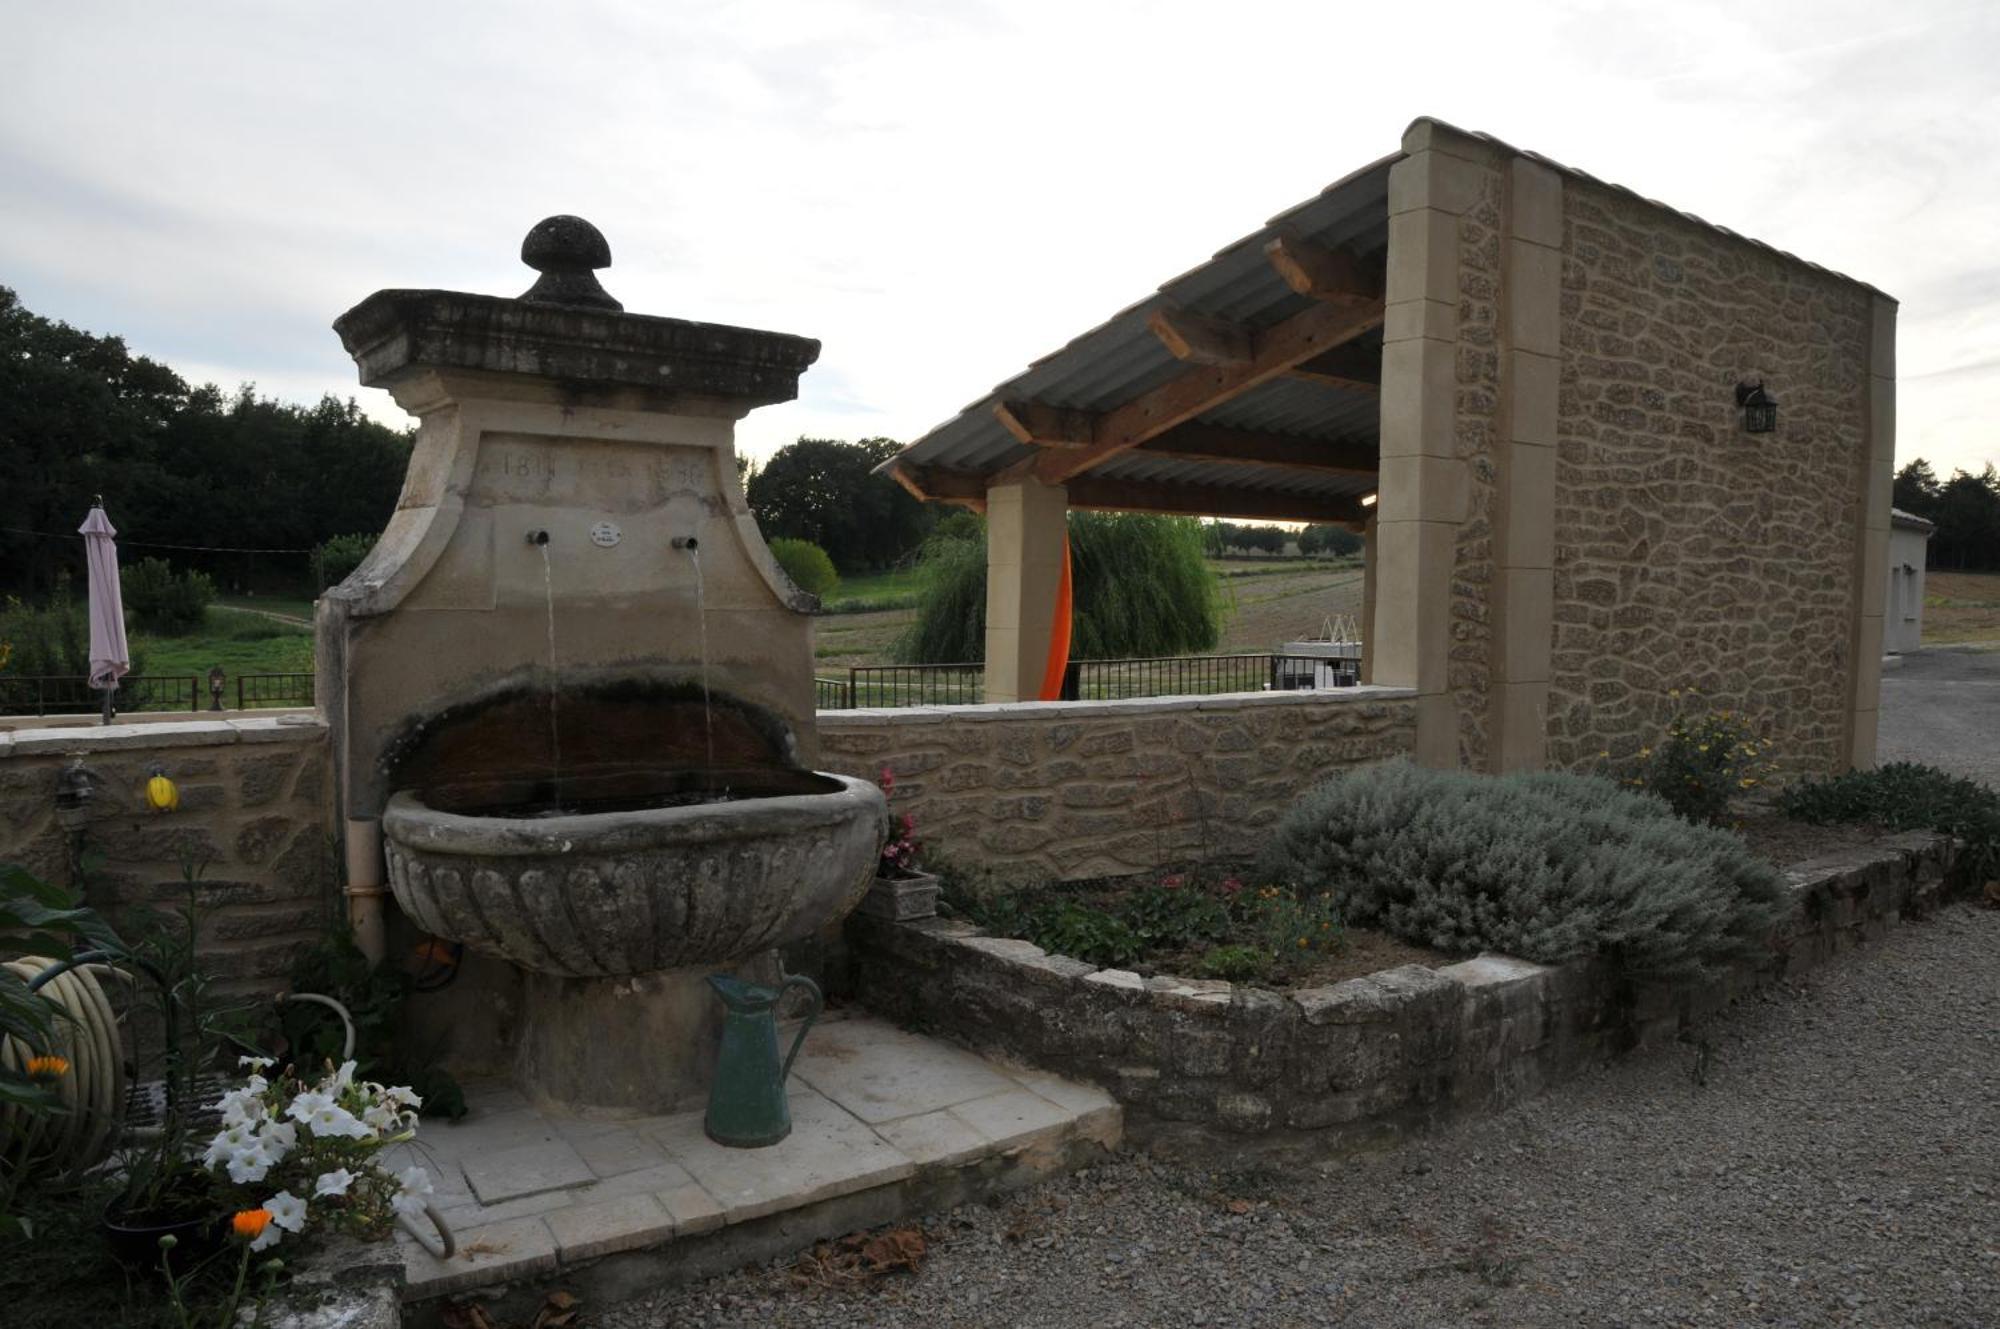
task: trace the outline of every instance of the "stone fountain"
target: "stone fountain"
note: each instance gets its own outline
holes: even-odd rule
[[[772,982],[783,951],[835,926],[866,890],[888,822],[882,793],[868,783],[817,772],[809,597],[790,583],[765,546],[740,490],[732,424],[756,406],[790,400],[819,343],[782,334],[625,313],[593,275],[611,262],[604,236],[576,217],[553,217],[530,231],[521,256],[541,277],[518,299],[435,290],[380,290],[334,324],[365,385],[384,387],[421,422],[396,514],[368,559],[319,605],[319,699],[334,731],[339,804],[349,827],[350,879],[369,883],[375,828],[407,931],[463,944],[470,955],[436,1035],[460,1064],[505,1063],[529,1098],[559,1109],[665,1113],[700,1102],[712,1064],[718,1011],[701,978],[718,970]]]

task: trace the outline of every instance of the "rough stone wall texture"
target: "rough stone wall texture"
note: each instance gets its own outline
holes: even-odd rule
[[[1330,695],[1274,694],[1137,702],[1048,704],[823,713],[819,716],[822,766],[873,780],[886,767],[896,773],[890,811],[911,814],[924,845],[956,864],[989,869],[1002,878],[1080,878],[1138,872],[1189,857],[1239,855],[1252,849],[1255,829],[1272,824],[1303,790],[1335,770],[1409,754],[1415,742],[1415,706],[1405,693],[1387,689],[1347,689]]]
[[[61,772],[79,759],[95,780],[80,834],[86,858],[98,860],[84,882],[85,901],[123,926],[133,922],[135,907],[172,908],[185,900],[182,860],[205,863],[196,890],[203,925],[197,953],[225,995],[246,995],[279,991],[300,952],[324,935],[332,913],[328,746],[323,724],[281,725],[269,720],[233,724],[224,721],[70,730],[24,730],[0,737],[0,861],[17,863],[44,879],[70,884],[77,879],[69,832],[57,818],[55,802]],[[152,764],[159,763],[180,789],[180,807],[167,815],[150,811],[143,790]]]
[[[1604,751],[1627,756],[1662,732],[1670,709],[1668,690],[1693,685],[1711,704],[1745,713],[1777,742],[1772,755],[1799,771],[1843,768],[1851,622],[1867,436],[1871,293],[1863,287],[1711,231],[1650,205],[1573,178],[1565,182],[1554,596],[1548,755],[1552,767],[1588,765]],[[1776,432],[1744,434],[1732,391],[1737,381],[1764,379],[1781,406]]]
[[[1458,337],[1455,373],[1454,431],[1458,453],[1465,461],[1466,508],[1455,539],[1451,582],[1448,686],[1456,699],[1459,763],[1468,769],[1486,769],[1490,745],[1490,691],[1494,677],[1493,593],[1496,574],[1495,507],[1498,491],[1497,451],[1499,447],[1504,233],[1504,164],[1497,158],[1478,171],[1479,195],[1458,222]]]
[[[984,936],[965,922],[942,918],[899,923],[859,914],[848,922],[856,994],[869,1007],[909,1025],[1096,1083],[1155,1121],[1200,1123],[1250,1135],[1310,1130],[1337,1144],[1356,1144],[1426,1123],[1448,1112],[1492,1108],[1522,1099],[1611,1054],[1666,1042],[1761,984],[1793,976],[1837,953],[1879,938],[1901,915],[1926,908],[1941,895],[1951,861],[1947,838],[1920,832],[1795,867],[1787,875],[1795,907],[1765,957],[1703,980],[1636,983],[1595,960],[1548,967],[1491,955],[1435,969],[1407,966],[1321,988],[1280,992],[1216,981],[1141,976],[1047,953],[1025,941]]]

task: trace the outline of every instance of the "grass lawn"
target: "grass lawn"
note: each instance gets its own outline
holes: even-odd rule
[[[1925,577],[1925,603],[1922,630],[1925,645],[2000,643],[2000,573],[1983,573],[1931,571]]]
[[[183,637],[165,637],[134,633],[131,644],[142,657],[145,671],[150,677],[204,675],[217,664],[232,678],[240,674],[310,672],[313,668],[313,634],[310,628],[287,625],[258,615],[212,606],[203,631]]]
[[[836,589],[823,600],[828,613],[853,613],[907,608],[914,604],[917,588],[917,572],[913,567],[888,572],[856,576],[844,576]]]

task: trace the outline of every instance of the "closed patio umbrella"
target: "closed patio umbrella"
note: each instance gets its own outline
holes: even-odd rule
[[[104,691],[103,723],[111,723],[113,693],[130,667],[115,542],[116,533],[99,501],[94,504],[79,532],[84,538],[88,571],[90,687]]]

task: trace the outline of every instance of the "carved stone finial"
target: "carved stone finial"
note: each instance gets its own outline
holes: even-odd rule
[[[623,305],[602,288],[593,271],[612,266],[608,242],[596,227],[580,217],[559,214],[540,221],[525,235],[521,251],[521,261],[542,274],[533,286],[519,298],[524,301],[622,311]]]

